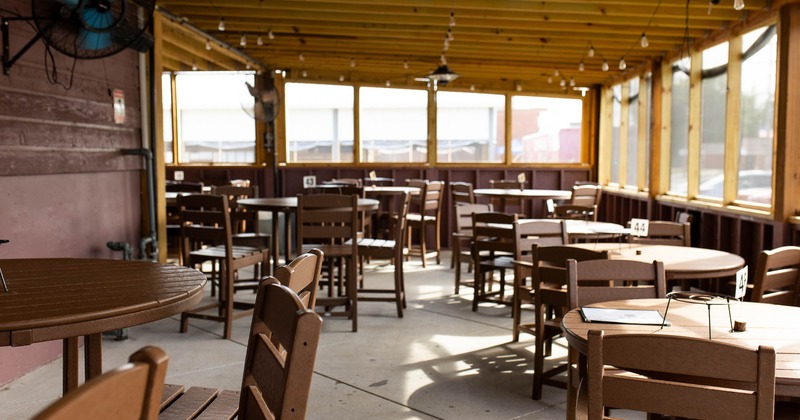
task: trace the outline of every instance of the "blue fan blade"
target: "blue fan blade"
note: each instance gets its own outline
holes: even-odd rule
[[[93,51],[102,50],[111,46],[112,44],[112,38],[110,32],[94,32],[82,29],[79,36],[79,45],[81,49]]]
[[[83,21],[90,29],[102,30],[109,29],[113,25],[115,18],[111,12],[101,12],[94,8],[85,8],[82,15]]]

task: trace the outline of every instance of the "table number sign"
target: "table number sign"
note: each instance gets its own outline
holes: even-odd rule
[[[736,282],[736,286],[734,298],[741,299],[745,296],[747,287],[748,279],[748,265],[737,271],[735,276]]]
[[[314,187],[316,184],[316,176],[312,175],[308,176],[304,176],[303,179],[303,184],[305,188]]]
[[[524,184],[526,181],[526,177],[524,173],[519,173],[517,177],[518,182],[520,182],[520,184]]]
[[[631,233],[633,236],[642,237],[647,237],[649,229],[649,219],[640,219],[634,218],[630,220]]]
[[[371,180],[373,180],[377,179],[377,175],[375,171],[373,170],[374,171],[370,171],[369,176]]]

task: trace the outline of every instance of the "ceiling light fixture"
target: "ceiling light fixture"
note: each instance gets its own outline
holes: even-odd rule
[[[456,24],[454,13],[454,10],[451,10],[449,23],[449,27],[454,27]]]
[[[589,48],[587,52],[587,56],[590,57],[594,57],[595,53],[595,50],[593,46],[590,41],[589,46]]]
[[[258,46],[262,46],[264,42],[263,43],[263,39],[262,35],[259,34],[257,38],[257,44]]]
[[[224,18],[220,18],[220,20],[218,26],[218,30],[221,31],[225,31],[225,23]]]
[[[356,67],[356,63],[355,59],[351,59],[350,63],[350,67],[352,68]]]
[[[642,48],[646,48],[649,46],[649,42],[647,38],[645,33],[642,33],[640,44]]]
[[[267,35],[268,39],[272,40],[276,37],[270,28]]]
[[[301,75],[304,78],[308,77],[306,76],[308,75],[306,70],[302,70]]]
[[[569,85],[572,87],[573,87],[577,84],[576,83],[574,79],[574,77],[570,77],[569,81]]]
[[[404,60],[403,64],[403,68],[407,70],[409,67],[408,61],[406,60]]]
[[[584,71],[585,69],[585,65],[582,59],[579,63],[578,67],[579,71]]]
[[[298,60],[302,62],[303,60],[304,62],[305,58],[303,54],[304,53],[300,53],[298,56]]]
[[[386,80],[385,85],[386,87],[390,87],[391,86],[391,82],[388,80]]]
[[[520,91],[522,91],[522,85],[520,81],[517,81],[515,84],[515,90],[519,92]]]
[[[734,0],[733,6],[735,10],[743,10],[745,6],[744,0]]]
[[[211,45],[210,41],[207,40],[205,44],[205,48],[206,50],[210,50],[212,49],[212,45]]]
[[[239,41],[240,46],[244,47],[247,45],[247,41],[245,33],[244,35],[243,33],[240,39],[240,43]]]
[[[603,72],[607,72],[609,70],[609,66],[607,60],[603,60],[601,67],[601,69]]]
[[[547,78],[547,82],[548,84],[552,84],[553,81],[552,76],[548,76]]]
[[[343,82],[345,81],[345,77],[342,73],[342,75],[340,75],[338,80],[340,81],[338,82]]]
[[[560,74],[560,72],[558,68],[555,68],[554,71],[554,76],[558,77]]]
[[[625,70],[627,66],[626,61],[625,63],[624,57],[621,57],[620,61],[619,62],[619,69],[621,70]]]

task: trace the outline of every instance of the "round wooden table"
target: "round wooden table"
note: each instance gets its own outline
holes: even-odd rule
[[[641,261],[649,263],[658,260],[663,262],[668,279],[691,279],[712,278],[732,276],[745,265],[745,261],[741,256],[723,251],[704,248],[664,245],[633,244],[622,242],[624,243],[594,243],[570,244],[569,246],[579,247],[587,249],[609,252],[609,258]]]
[[[279,213],[289,214],[296,212],[298,203],[297,197],[268,197],[266,198],[254,198],[242,199],[237,202],[239,207],[255,211],[267,211],[272,213],[272,238],[273,270],[279,266],[279,254],[278,252],[279,244],[277,232],[279,231]],[[358,198],[358,211],[373,211],[378,209],[379,205],[379,201],[374,199]],[[291,254],[291,229],[287,217],[287,222],[284,226],[285,250],[286,262]]]
[[[64,339],[64,393],[78,386],[78,337],[84,336],[85,365],[85,378],[89,379],[100,374],[102,370],[101,334],[106,331],[147,323],[180,313],[201,302],[206,276],[197,270],[175,265],[140,261],[129,261],[98,259],[0,259],[0,267],[8,286],[9,292],[0,291],[0,346],[24,346],[34,343],[60,339]]]
[[[475,189],[472,193],[476,196],[483,196],[501,198],[543,199],[570,199],[573,192],[565,190],[528,189],[490,189]]]
[[[734,321],[746,321],[746,332],[731,332],[727,305],[716,305],[711,308],[711,322],[712,340],[756,349],[760,345],[769,345],[776,349],[776,395],[796,397],[800,397],[800,329],[797,325],[797,319],[800,319],[800,307],[786,306],[747,302],[735,302],[730,305]],[[648,334],[671,335],[702,338],[707,339],[709,328],[709,315],[706,305],[681,302],[672,299],[666,318],[672,325],[662,329],[658,326],[596,323],[584,322],[578,310],[574,309],[565,315],[562,322],[562,329],[571,348],[578,351],[586,355],[588,330],[604,330],[607,335],[626,334]],[[621,309],[656,309],[663,315],[667,305],[668,299],[634,299],[599,303],[588,306]]]

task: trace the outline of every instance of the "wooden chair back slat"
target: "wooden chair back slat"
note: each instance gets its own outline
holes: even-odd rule
[[[605,407],[623,408],[671,416],[693,418],[771,419],[774,413],[775,373],[775,350],[764,345],[755,350],[699,338],[642,334],[605,335],[603,331],[591,330],[588,335],[588,369],[586,386],[589,419],[603,419]]]
[[[646,237],[630,236],[628,242],[655,245],[691,246],[691,225],[688,223],[681,223],[665,221],[650,221],[648,224],[648,234]]]
[[[800,290],[800,247],[790,246],[785,246],[770,250],[765,250],[759,254],[751,298],[751,301],[787,305],[798,305],[800,301],[798,297]]]
[[[166,353],[158,347],[148,346],[139,350],[129,357],[129,363],[101,375],[88,381],[73,391],[68,393],[35,416],[35,420],[68,420],[84,418],[89,419],[154,420],[158,418],[168,359]]]
[[[293,260],[290,264],[280,267],[275,270],[274,276],[280,283],[285,285],[294,291],[307,308],[312,310],[315,308],[318,285],[321,273],[324,254],[318,249],[313,249],[308,253],[302,254]]]
[[[594,260],[578,262],[574,260],[568,260],[567,265],[568,290],[571,309],[596,303],[614,300],[646,298],[662,298],[666,297],[665,274],[663,263],[659,261],[648,263],[626,260]]]

